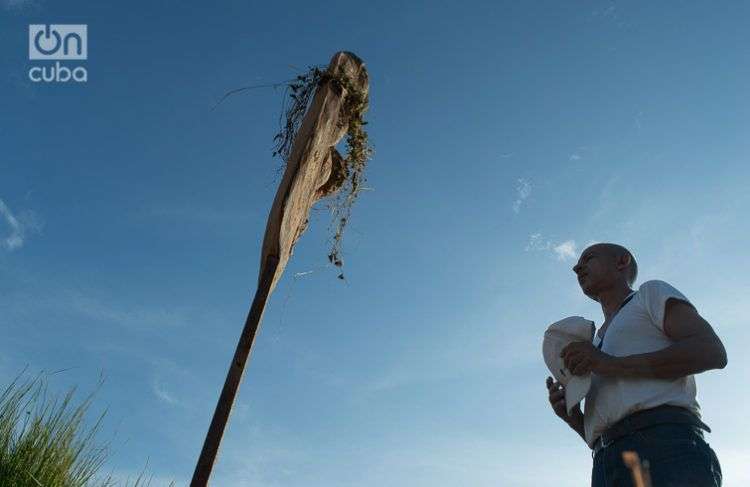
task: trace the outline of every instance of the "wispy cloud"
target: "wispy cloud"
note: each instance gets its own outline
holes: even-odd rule
[[[36,4],[34,0],[2,0],[3,7],[7,10],[18,10],[26,8]]]
[[[150,391],[160,402],[169,407],[179,408],[185,411],[193,413],[200,410],[205,404],[206,396],[196,391],[197,385],[195,374],[190,365],[184,364],[166,356],[153,356],[147,359],[151,368],[151,378],[149,384]]]
[[[23,245],[24,239],[23,231],[21,225],[6,204],[0,198],[0,213],[10,229],[10,234],[3,239],[3,244],[6,249],[11,251],[21,247]]]
[[[591,18],[599,20],[608,23],[613,23],[618,28],[622,29],[629,26],[631,22],[626,21],[621,8],[618,8],[614,1],[610,3],[610,4],[602,8],[594,10],[591,14]]]
[[[620,178],[619,174],[613,174],[603,186],[599,194],[599,203],[593,214],[589,217],[589,221],[598,224],[603,217],[612,213],[612,211],[616,209],[616,205],[619,200],[617,196],[621,197],[622,193],[619,182],[621,178]]]
[[[544,251],[553,253],[559,261],[565,261],[574,260],[578,254],[578,248],[575,240],[570,239],[557,243],[543,237],[541,233],[535,233],[529,236],[529,240],[524,250],[527,251]]]
[[[598,11],[600,16],[605,17],[613,16],[617,15],[617,10],[615,5],[611,4],[602,10]],[[595,13],[597,12],[596,10]]]
[[[639,111],[636,115],[634,119],[634,125],[638,131],[642,129],[642,122],[643,112]]]
[[[553,247],[553,249],[559,260],[563,261],[572,260],[577,257],[577,249],[576,244],[574,240],[568,240]]]
[[[151,387],[152,391],[157,398],[162,401],[170,405],[180,405],[181,403],[174,397],[172,393],[168,392],[161,381],[157,378],[152,379]]]
[[[528,252],[529,251],[538,251],[549,250],[552,246],[551,242],[543,238],[541,233],[537,233],[530,235],[529,240],[524,250]]]
[[[6,235],[0,241],[0,246],[8,251],[12,251],[22,248],[29,234],[41,231],[42,224],[38,217],[30,210],[16,216],[1,198],[0,200],[0,218],[5,221],[7,229]]]
[[[518,214],[524,202],[530,195],[532,191],[532,186],[530,182],[520,177],[517,181],[516,191],[517,197],[512,206],[514,213]]]
[[[186,314],[184,310],[165,309],[140,307],[124,307],[115,303],[104,302],[91,296],[78,293],[71,295],[67,298],[70,306],[75,311],[90,318],[98,321],[114,323],[131,328],[163,327],[170,328],[178,328],[184,326],[186,322]]]
[[[596,155],[596,146],[588,145],[579,145],[572,149],[569,153],[567,158],[569,162],[573,163],[577,163],[585,159],[588,160]]]

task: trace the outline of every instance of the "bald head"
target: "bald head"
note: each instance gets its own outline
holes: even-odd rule
[[[588,247],[585,252],[591,249],[595,249],[615,259],[618,267],[623,266],[623,271],[628,285],[632,287],[636,280],[638,271],[637,263],[632,253],[626,248],[618,244],[610,243],[599,243]]]

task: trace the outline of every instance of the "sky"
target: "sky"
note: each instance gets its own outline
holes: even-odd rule
[[[107,409],[99,438],[113,446],[105,470],[125,480],[147,467],[155,486],[189,482],[256,286],[261,240],[283,162],[271,156],[285,92],[267,87],[232,96],[212,110],[224,93],[243,86],[281,83],[347,49],[364,59],[370,76],[369,135],[375,150],[344,241],[344,282],[329,262],[329,211],[320,203],[268,305],[211,478],[215,486],[581,486],[590,482],[591,456],[587,446],[550,411],[544,382],[548,372],[541,356],[542,333],[550,323],[574,314],[602,323],[601,308],[580,293],[571,267],[588,242],[611,241],[630,247],[640,264],[638,283],[661,278],[681,290],[713,326],[728,350],[728,368],[697,376],[699,400],[729,487],[750,483],[750,424],[746,419],[749,330],[743,303],[750,292],[748,257],[750,87],[750,5],[743,2],[419,2],[148,2],[0,0],[0,385],[21,373],[43,373],[54,392],[77,386],[77,398],[97,390],[89,421]],[[86,83],[33,83],[29,78],[28,24],[87,24],[88,60],[63,62],[87,69]]]

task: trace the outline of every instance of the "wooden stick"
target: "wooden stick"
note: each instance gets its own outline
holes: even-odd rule
[[[271,283],[275,274],[278,263],[278,258],[274,256],[269,256],[265,270],[250,309],[222,390],[198,461],[193,476],[190,487],[203,487],[207,486],[223,435],[244,371],[246,362],[249,355],[262,318],[263,313],[271,288]]]
[[[342,118],[341,110],[345,100],[345,90],[332,88],[331,83],[327,83],[318,89],[296,135],[283,177],[275,197],[268,219],[262,248],[258,287],[210,425],[190,486],[195,487],[207,487],[209,479],[253,343],[260,325],[267,300],[281,276],[292,253],[293,246],[306,228],[310,208],[320,198],[335,190],[330,184],[333,165],[336,161],[335,146],[347,132],[348,120]],[[334,54],[328,69],[334,75],[342,68],[363,92],[367,94],[368,82],[367,72],[362,61],[352,53],[341,52]]]
[[[651,487],[650,477],[647,465],[647,462],[641,463],[639,456],[635,451],[624,451],[622,454],[623,461],[625,464],[631,471],[635,487]]]

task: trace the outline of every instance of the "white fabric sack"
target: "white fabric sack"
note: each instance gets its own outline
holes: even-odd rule
[[[564,362],[560,355],[564,347],[575,341],[585,341],[592,342],[595,330],[594,322],[579,316],[572,316],[551,324],[544,334],[542,350],[545,363],[556,380],[564,385],[567,410],[569,415],[574,406],[582,401],[588,392],[591,384],[591,374],[580,376],[575,376],[565,367]]]

